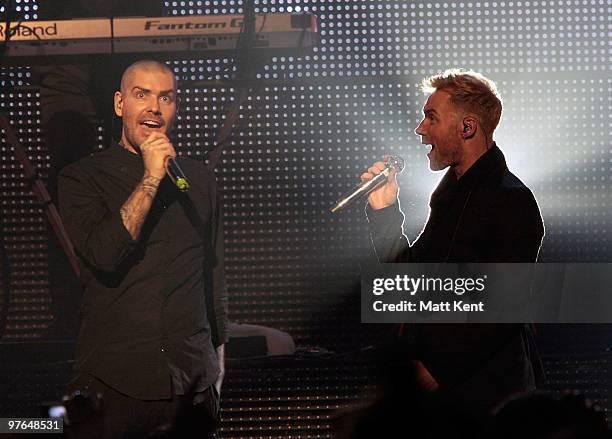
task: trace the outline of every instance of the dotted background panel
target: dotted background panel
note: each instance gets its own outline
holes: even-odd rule
[[[609,2],[602,0],[592,2],[578,1],[510,2],[439,2],[363,1],[259,2],[262,12],[286,12],[297,8],[315,14],[320,17],[321,43],[304,65],[291,70],[283,66],[273,67],[269,77],[278,77],[282,74],[291,77],[326,77],[398,75],[428,75],[452,66],[467,66],[493,74],[509,72],[517,73],[562,72],[604,72],[609,69],[610,59],[608,48],[611,8]]]
[[[0,203],[2,266],[2,325],[0,329],[3,340],[39,339],[53,317],[49,309],[49,277],[47,253],[47,235],[48,229],[46,217],[37,199],[30,189],[29,182],[25,177],[22,166],[14,157],[13,148],[6,141],[3,129],[0,144],[0,190],[2,194]],[[14,91],[0,91],[0,110],[6,114],[31,163],[43,178],[48,168],[49,160],[44,148],[39,122],[40,115],[37,92],[33,89],[22,88]]]
[[[232,318],[239,321],[269,325],[287,331],[298,341],[355,348],[362,341],[354,335],[356,331],[371,331],[368,327],[352,327],[359,320],[358,285],[359,262],[372,257],[362,203],[341,215],[330,215],[329,209],[342,193],[350,189],[364,168],[386,152],[385,142],[402,140],[406,135],[406,128],[399,121],[406,110],[400,99],[388,102],[389,94],[394,95],[405,86],[365,84],[356,86],[310,85],[261,87],[252,93],[238,122],[233,139],[227,147],[219,166],[218,181],[223,190],[225,216],[227,273],[231,290]],[[211,139],[219,123],[218,111],[228,98],[224,89],[212,88],[207,90],[197,89],[183,98],[179,126],[179,137]],[[383,115],[398,114],[393,122],[398,128],[389,127]],[[369,117],[364,127],[356,122]]]
[[[38,19],[38,0],[14,0],[14,9],[16,18],[26,20],[34,20]],[[0,5],[0,13],[5,14],[5,3],[4,1],[1,7]]]
[[[521,79],[512,84],[501,82],[502,89],[506,87],[505,100],[508,111],[503,115],[497,141],[505,148],[509,165],[531,188],[538,200],[546,226],[546,235],[541,254],[541,261],[610,262],[612,253],[611,240],[611,193],[612,158],[610,112],[612,108],[612,78],[587,75],[575,78],[564,75],[546,75],[546,78]]]

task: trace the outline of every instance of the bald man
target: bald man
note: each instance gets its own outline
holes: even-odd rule
[[[228,340],[221,223],[214,174],[197,161],[177,159],[191,185],[188,193],[180,192],[166,175],[167,160],[177,155],[170,139],[177,108],[177,90],[174,74],[167,65],[154,61],[140,61],[128,67],[114,96],[114,110],[123,123],[120,141],[65,168],[59,176],[60,212],[79,259],[84,293],[75,364],[75,375],[68,390],[104,395],[101,437],[123,437],[142,436],[171,421],[178,405],[190,394],[187,406],[196,408],[201,437],[211,436],[215,431],[218,412],[218,394],[223,373],[223,344]]]

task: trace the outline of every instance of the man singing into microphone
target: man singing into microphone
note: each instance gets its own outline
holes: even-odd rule
[[[431,196],[429,217],[423,230],[415,242],[410,244],[402,229],[404,217],[399,205],[395,171],[391,171],[387,182],[369,195],[367,213],[374,246],[380,262],[536,262],[544,232],[543,223],[538,206],[530,190],[508,170],[503,154],[494,141],[493,135],[501,117],[502,103],[494,83],[478,73],[450,70],[423,80],[423,90],[430,94],[423,109],[423,119],[415,130],[424,144],[430,145],[429,166],[432,171],[448,170]],[[465,403],[475,415],[483,415],[498,403],[514,393],[533,390],[541,369],[530,327],[522,324],[430,324],[410,328],[405,337],[413,342],[416,362],[425,387],[441,390]],[[367,182],[384,169],[384,162],[377,162],[360,178]]]
[[[177,110],[176,79],[168,65],[154,61],[139,61],[127,68],[122,77],[120,89],[114,95],[114,109],[123,122],[121,141],[64,169],[59,176],[59,197],[62,218],[80,260],[81,280],[85,288],[75,362],[75,377],[69,385],[69,390],[104,395],[101,437],[143,437],[158,426],[172,421],[177,406],[183,402],[188,391],[193,398],[185,404],[197,412],[202,437],[210,437],[216,428],[218,412],[218,394],[223,374],[223,344],[228,340],[221,221],[213,172],[196,161],[177,159],[190,185],[189,193],[181,192],[166,175],[167,161],[177,155],[169,138]]]

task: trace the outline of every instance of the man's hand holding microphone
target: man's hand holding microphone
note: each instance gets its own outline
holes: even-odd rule
[[[159,132],[153,132],[139,147],[145,170],[145,177],[153,177],[161,181],[166,174],[167,162],[176,157],[176,152],[168,137],[164,134]]]
[[[139,147],[140,153],[142,157],[144,168],[144,174],[140,182],[127,200],[120,209],[120,213],[123,223],[133,240],[138,240],[147,215],[152,205],[161,181],[167,173],[169,161],[176,157],[176,152],[168,137],[164,133],[155,132],[150,134],[147,138]]]
[[[368,201],[373,210],[378,210],[390,206],[397,202],[399,192],[399,188],[396,177],[398,171],[394,166],[388,171],[388,175],[385,183],[379,186],[369,193],[368,197]],[[364,173],[360,177],[363,183],[368,182],[383,172],[388,168],[389,156],[385,154],[384,161],[379,161],[375,163]]]
[[[404,162],[402,158],[398,156],[384,156],[384,162],[377,162],[371,167],[365,173],[361,175],[361,183],[349,192],[343,195],[342,197],[330,211],[334,213],[346,207],[356,200],[368,194],[368,200],[373,209],[377,210],[391,205],[395,203],[399,192],[399,188],[396,179],[397,172],[401,172],[404,167]]]

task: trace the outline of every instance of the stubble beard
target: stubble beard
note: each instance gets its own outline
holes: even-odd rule
[[[440,171],[449,167],[453,167],[459,164],[461,157],[461,138],[450,133],[449,133],[442,142],[436,144],[436,146],[429,155],[429,166],[431,171]],[[445,145],[445,147],[439,147],[440,144]],[[441,151],[444,155],[440,155]]]

